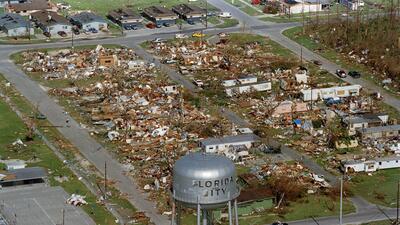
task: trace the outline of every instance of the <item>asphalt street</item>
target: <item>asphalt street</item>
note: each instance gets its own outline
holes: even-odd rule
[[[132,179],[124,175],[124,169],[112,156],[107,150],[93,139],[87,131],[71,118],[63,113],[64,109],[42,89],[37,83],[33,81],[8,59],[13,52],[31,49],[66,47],[70,46],[71,42],[58,42],[52,43],[21,45],[0,45],[0,71],[15,87],[18,91],[34,105],[39,105],[39,109],[54,126],[65,126],[65,121],[69,118],[71,127],[59,127],[59,131],[74,145],[78,148],[81,152],[99,171],[104,172],[104,163],[107,162],[107,172],[110,178],[117,181],[116,186],[122,193],[126,193],[130,202],[141,211],[145,212],[155,224],[170,224],[168,218],[159,214],[153,202],[147,200],[147,195],[141,191]],[[248,30],[262,35],[266,35],[300,56],[301,46],[285,37],[281,32],[288,28],[298,25],[298,23],[285,23],[277,24],[269,22],[266,23],[248,15],[224,1],[216,0],[209,0],[209,2],[224,11],[228,11],[241,22],[240,27],[222,29],[212,28],[205,30],[206,33],[233,32]],[[145,59],[152,61],[153,57],[143,50],[138,44],[145,40],[151,40],[157,37],[166,38],[174,37],[176,30],[166,30],[161,33],[148,32],[110,39],[94,40],[77,40],[74,45],[103,44],[118,44],[133,48]],[[367,222],[371,220],[384,219],[383,215],[368,203],[356,199],[352,201],[357,205],[357,213],[345,216],[344,222],[349,223]],[[400,101],[390,95],[374,84],[361,79],[345,78],[350,83],[356,83],[373,91],[380,91],[386,103],[400,110]],[[290,155],[292,158],[302,160],[318,174],[322,174],[331,181],[336,179],[308,158],[289,148],[283,148],[284,153]],[[181,84],[193,92],[198,91],[192,83],[172,69],[155,61],[153,61],[175,81]],[[303,58],[307,60],[318,60],[323,63],[322,68],[334,73],[339,66],[308,50],[303,48]],[[242,126],[249,124],[230,110],[225,109],[220,112],[233,122]],[[319,224],[339,224],[336,216],[326,218],[317,218]],[[300,225],[313,224],[314,220],[305,220],[292,223]],[[183,33],[190,33],[200,29],[194,28],[181,31]],[[389,215],[395,215],[395,209],[386,210]]]

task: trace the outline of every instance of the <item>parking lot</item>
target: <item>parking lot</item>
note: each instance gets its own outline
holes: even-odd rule
[[[64,209],[64,225],[95,225],[91,218],[81,209],[65,203],[67,198],[70,196],[60,187],[47,187],[42,185],[34,186],[6,188],[0,190],[0,213],[8,220],[10,225],[16,224],[21,225],[53,225],[62,224],[63,216],[62,210]]]

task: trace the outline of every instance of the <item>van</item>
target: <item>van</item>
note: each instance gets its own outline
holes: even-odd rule
[[[218,16],[222,18],[231,18],[232,16],[230,12],[221,12]]]

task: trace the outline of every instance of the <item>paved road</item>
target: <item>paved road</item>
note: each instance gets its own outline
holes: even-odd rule
[[[70,117],[71,128],[59,128],[59,130],[65,137],[81,151],[84,156],[102,172],[104,168],[104,162],[107,161],[108,173],[110,177],[117,181],[117,188],[122,192],[128,194],[130,202],[137,207],[140,211],[144,211],[151,219],[155,224],[169,224],[168,219],[164,216],[159,215],[156,210],[154,202],[146,201],[146,195],[141,192],[139,187],[129,178],[123,174],[123,169],[117,161],[83,129]],[[61,42],[59,43],[53,43],[30,45],[7,46],[7,45],[0,46],[0,72],[11,82],[15,85],[16,89],[28,99],[31,103],[35,104],[40,103],[39,110],[48,117],[49,121],[55,125],[65,125],[63,121],[67,119],[63,113],[63,109],[52,99],[33,81],[8,60],[8,56],[13,52],[29,49],[41,48],[62,47],[69,46],[70,42]],[[258,34],[270,36],[272,40],[277,42],[299,55],[301,47],[297,44],[283,36],[281,32],[287,28],[299,25],[298,23],[276,24],[269,22],[263,22],[249,16],[226,2],[218,0],[209,0],[209,2],[224,11],[228,11],[241,22],[242,26],[249,28]],[[154,39],[156,37],[172,37],[176,31],[167,31],[159,34],[147,33],[139,35],[133,34],[126,37],[121,37],[112,39],[96,40],[80,40],[75,43],[76,45],[99,44],[120,44],[135,48],[137,52],[146,59],[151,59],[151,56],[142,50],[138,45],[141,41]],[[345,221],[353,222],[368,221],[378,212],[372,208],[370,204],[355,201],[359,212],[345,217]],[[310,51],[303,49],[303,58],[308,60],[317,59],[323,63],[323,68],[333,73],[339,67],[325,59]],[[180,83],[195,93],[196,89],[191,83],[171,69],[156,62],[172,79]],[[228,110],[224,110],[225,116],[229,119],[240,125],[247,125],[248,123],[232,112]],[[334,179],[320,167],[314,163],[316,167],[310,166],[313,162],[307,158],[303,158],[306,165],[310,167],[318,173],[323,174],[329,179]],[[400,104],[398,100],[381,91],[386,103],[400,110]],[[381,90],[381,88],[360,79],[356,80],[349,78],[346,81],[360,84],[373,90]],[[232,32],[242,31],[242,28],[232,28],[222,29],[210,28],[205,33]],[[283,152],[297,159],[302,159],[302,156],[298,152],[285,148]],[[322,218],[319,224],[337,224],[337,218]],[[314,223],[310,220],[296,222],[291,224],[307,225]],[[184,33],[189,33],[199,29],[194,28],[182,31]],[[389,215],[394,215],[394,210],[389,210]],[[383,219],[380,213],[380,215],[372,218]]]
[[[107,161],[107,170],[108,176],[117,182],[116,187],[123,193],[127,193],[129,201],[141,211],[145,212],[148,217],[156,224],[165,225],[169,224],[168,218],[159,214],[156,208],[155,202],[146,200],[146,195],[141,192],[141,188],[136,185],[129,177],[124,175],[124,170],[121,164],[111,156],[109,152],[105,149],[91,137],[87,130],[81,128],[80,125],[71,118],[63,114],[64,110],[51,98],[47,94],[36,82],[32,81],[29,77],[13,64],[3,59],[0,63],[0,71],[15,87],[19,92],[33,104],[39,104],[39,111],[44,114],[53,125],[64,127],[57,128],[62,135],[80,150],[81,154],[93,164],[100,172],[104,173],[104,165]],[[66,118],[70,120],[70,127],[65,127]]]

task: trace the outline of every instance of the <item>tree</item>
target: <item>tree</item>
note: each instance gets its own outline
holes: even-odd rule
[[[348,132],[348,131],[342,124],[339,118],[337,117],[336,117],[332,120],[327,122],[325,129],[326,132],[328,137],[327,141],[330,146],[334,146],[336,141],[341,141],[345,140],[347,144],[348,142],[349,144],[350,138]]]

